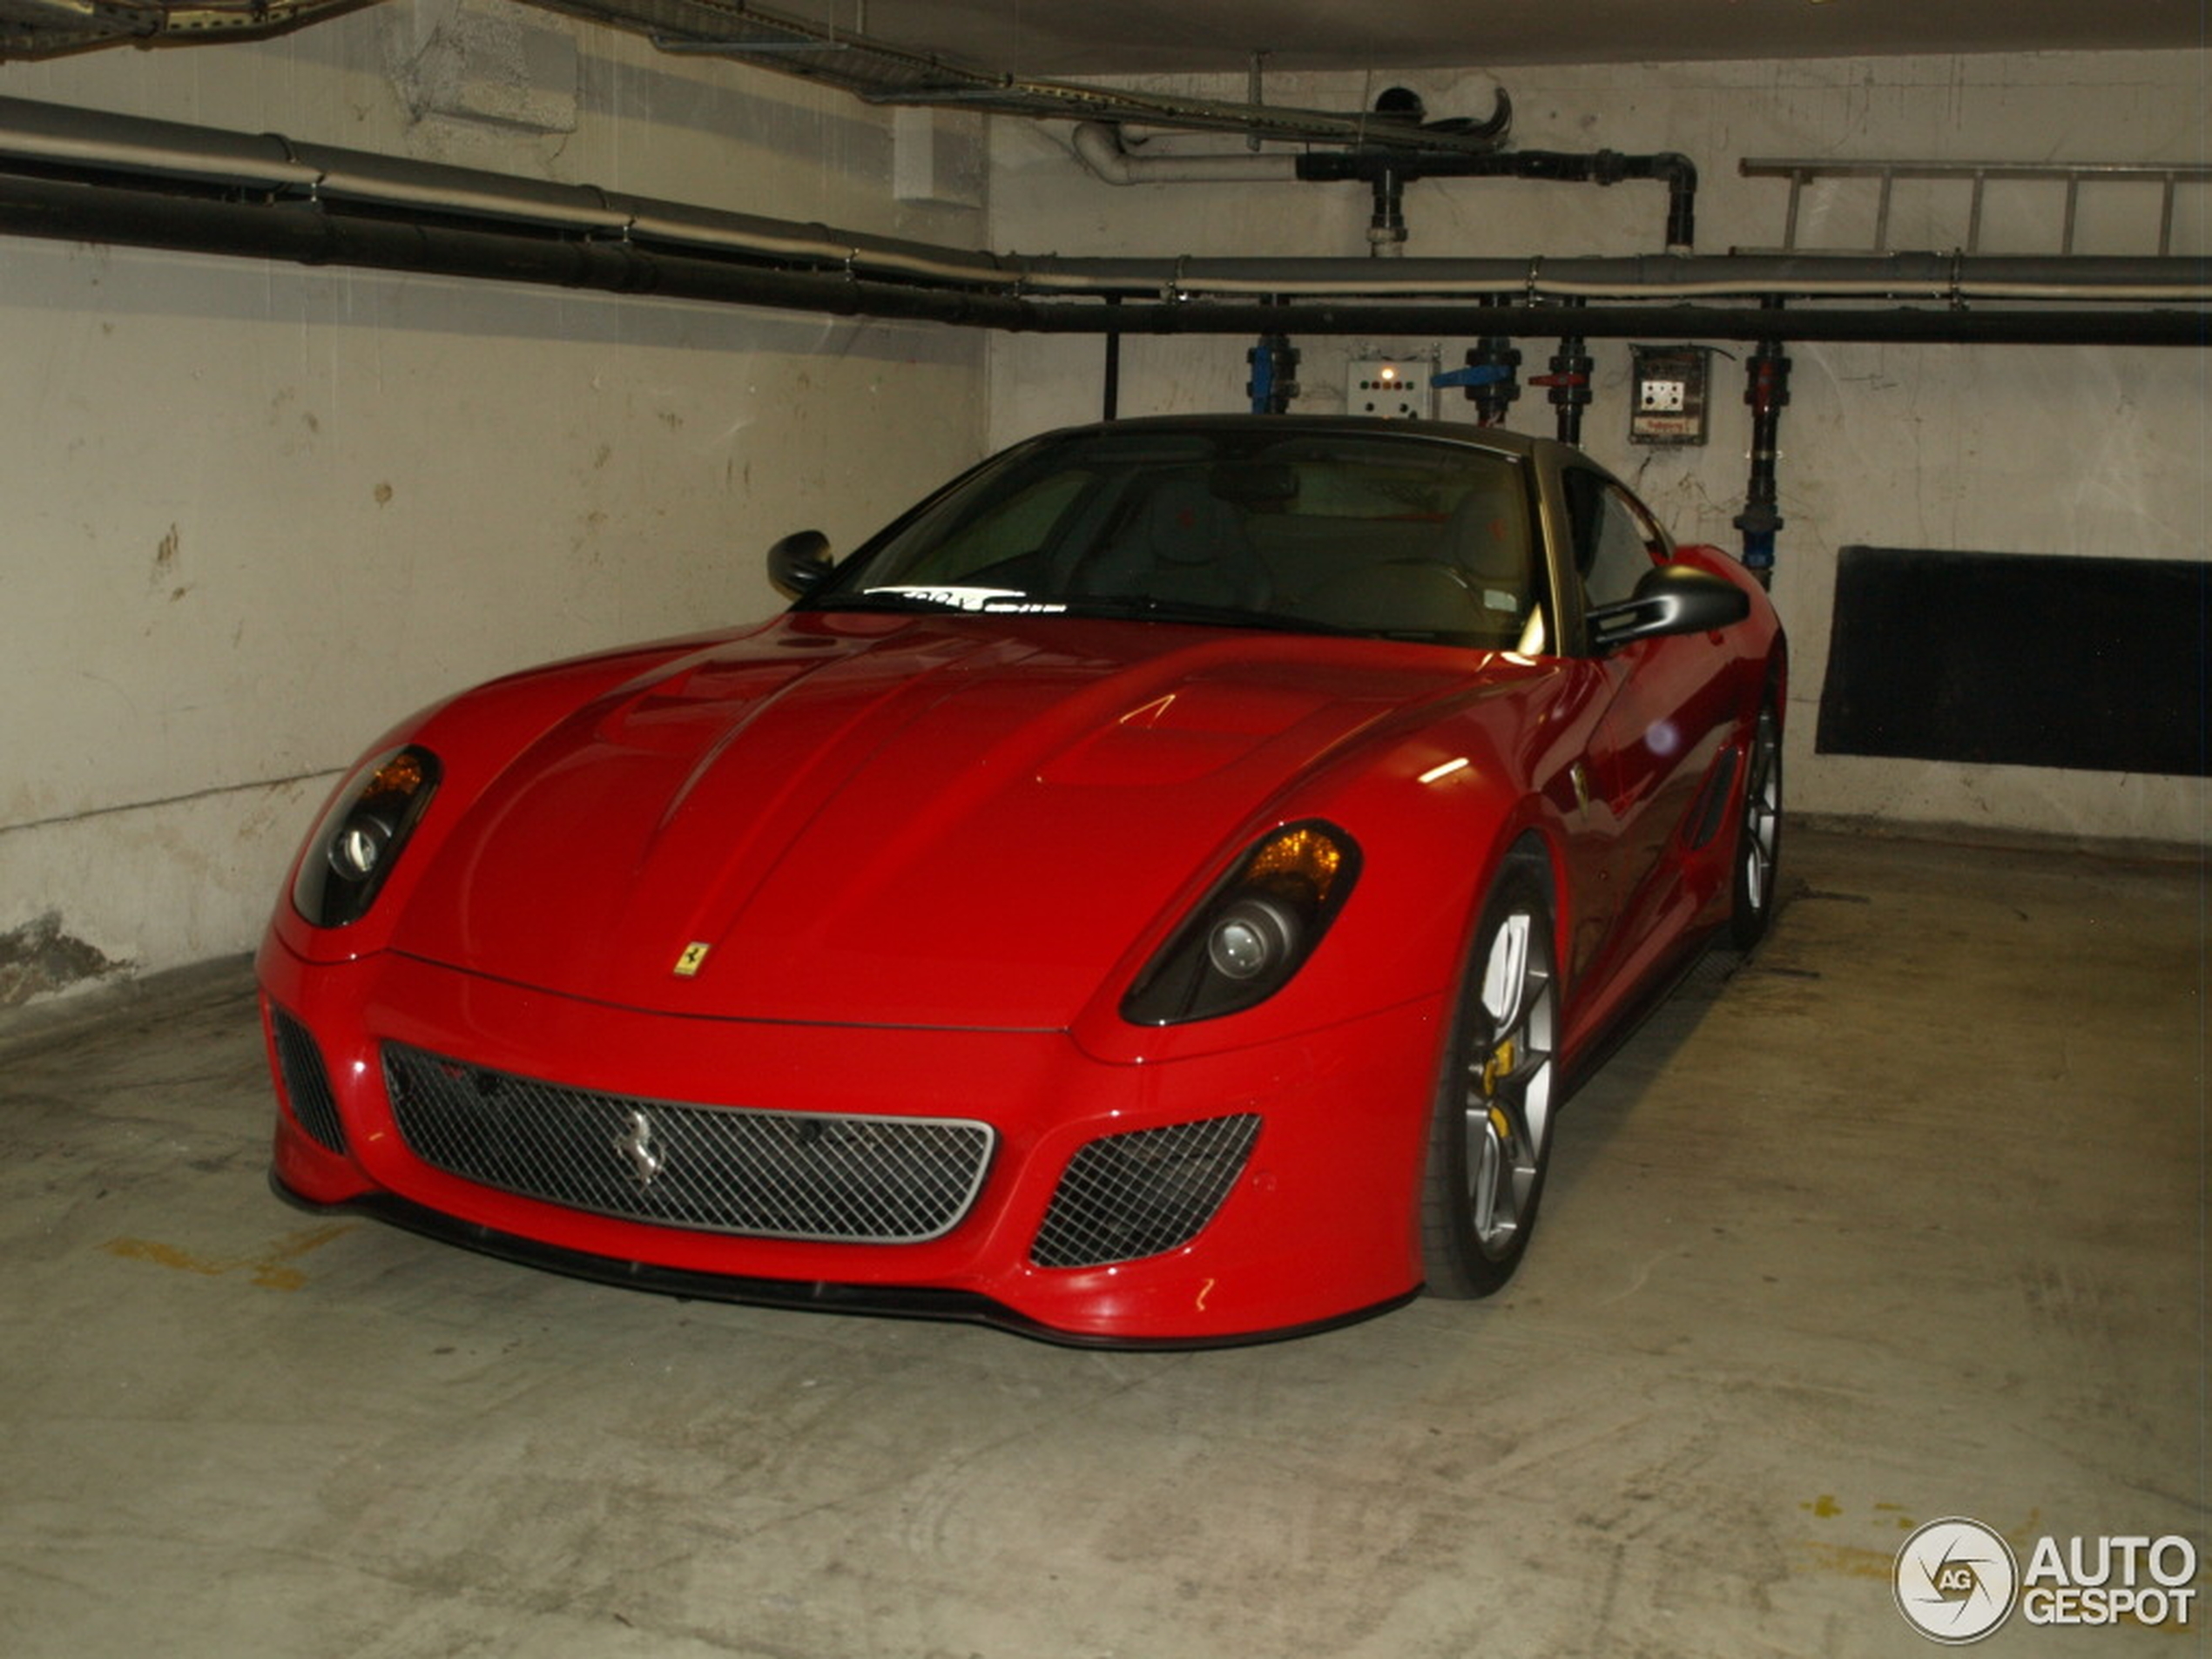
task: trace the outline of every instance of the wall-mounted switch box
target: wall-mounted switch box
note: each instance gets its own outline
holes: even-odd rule
[[[1436,391],[1430,381],[1439,367],[1434,356],[1395,359],[1353,359],[1347,366],[1346,410],[1352,415],[1400,419],[1435,419],[1437,408]]]
[[[1657,445],[1702,445],[1707,442],[1707,414],[1711,347],[1694,345],[1659,347],[1632,344],[1632,374],[1629,437],[1632,442]]]

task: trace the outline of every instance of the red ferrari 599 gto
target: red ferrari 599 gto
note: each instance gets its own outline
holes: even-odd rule
[[[1504,1285],[1529,1244],[1561,1103],[1606,1044],[1716,935],[1755,942],[1775,905],[1786,650],[1763,590],[1716,549],[1673,547],[1619,482],[1567,446],[1460,426],[1272,416],[1134,420],[1042,435],[983,462],[841,560],[813,532],[786,537],[769,559],[792,607],[765,623],[565,662],[493,682],[405,721],[345,779],[305,843],[258,960],[279,1109],[273,1179],[296,1203],[360,1211],[495,1254],[624,1284],[754,1302],[974,1318],[1074,1344],[1200,1345],[1315,1329],[1431,1293],[1479,1297]]]

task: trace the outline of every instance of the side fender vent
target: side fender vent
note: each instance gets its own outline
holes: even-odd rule
[[[1700,850],[1713,841],[1726,820],[1726,812],[1741,759],[1741,752],[1732,749],[1725,752],[1710,771],[1687,820],[1687,844],[1691,850]]]

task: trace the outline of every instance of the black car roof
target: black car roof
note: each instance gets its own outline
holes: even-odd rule
[[[1290,429],[1309,432],[1340,432],[1367,436],[1416,438],[1426,442],[1445,442],[1527,458],[1554,450],[1563,456],[1581,452],[1554,440],[1468,423],[1441,421],[1394,420],[1360,416],[1291,414],[1206,414],[1133,417],[1069,427],[1044,435],[1054,438],[1117,431],[1164,432],[1266,431]]]

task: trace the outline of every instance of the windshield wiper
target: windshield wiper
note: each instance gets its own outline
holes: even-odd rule
[[[1087,595],[1067,601],[1068,611],[1078,616],[1195,623],[1208,625],[1260,628],[1280,631],[1339,635],[1357,634],[1364,631],[1288,614],[1244,607],[1166,599],[1152,595],[1128,594],[1121,595]]]

